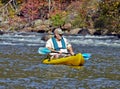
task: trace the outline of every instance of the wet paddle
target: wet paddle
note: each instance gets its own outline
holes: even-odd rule
[[[47,48],[39,48],[38,51],[39,54],[45,54],[52,53],[50,52],[52,51]],[[85,60],[87,60],[91,58],[91,54],[89,53],[82,53],[82,57],[83,56]],[[66,54],[70,54],[68,53],[63,53]],[[57,53],[59,52],[54,52]]]

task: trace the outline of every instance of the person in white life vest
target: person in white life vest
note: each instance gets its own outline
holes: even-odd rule
[[[46,43],[46,48],[47,48],[53,52],[49,54],[53,57],[50,58],[58,58],[62,55],[65,55],[65,53],[71,53],[69,54],[74,55],[73,49],[71,44],[69,43],[67,39],[62,36],[63,35],[63,31],[59,28],[58,28],[54,30],[54,37],[53,37],[49,39],[48,40]],[[57,52],[59,53],[56,53]]]

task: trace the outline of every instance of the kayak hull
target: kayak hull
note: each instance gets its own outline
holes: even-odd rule
[[[43,63],[46,64],[57,64],[55,65],[59,64],[66,65],[79,66],[83,65],[84,63],[85,62],[83,57],[82,54],[79,53],[74,56],[65,57],[65,58],[51,59],[52,60],[47,59],[43,60]]]

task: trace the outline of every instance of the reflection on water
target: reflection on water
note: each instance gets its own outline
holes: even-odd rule
[[[5,45],[3,43],[0,47],[0,89],[120,89],[120,54],[120,50],[118,46],[117,47],[113,46],[97,45],[98,46],[92,45],[94,46],[89,45],[86,43],[88,45],[82,44],[74,44],[73,47],[74,48],[76,53],[80,52],[84,53],[85,52],[90,53],[92,54],[92,58],[86,61],[84,65],[85,66],[76,66],[56,65],[50,65],[42,64],[42,61],[45,57],[45,55],[40,55],[36,52],[40,45],[39,44],[45,45],[43,41],[37,42],[33,41],[34,46],[32,45],[30,46],[25,44],[29,44],[29,42],[28,43],[23,41],[22,42],[18,41],[18,43],[24,43],[24,45],[17,45],[17,41],[13,41],[16,42],[16,45]],[[23,40],[27,38],[28,39],[32,40],[31,36],[29,36],[25,35],[26,36],[21,36]],[[73,36],[73,38],[70,37],[71,41],[78,40],[79,36],[78,38]],[[41,36],[37,35],[38,36],[32,36],[33,37],[37,37],[35,38],[40,40]],[[4,41],[7,43],[6,39]],[[12,43],[10,40],[8,41]],[[71,39],[75,38],[74,39],[74,40]],[[0,41],[3,42],[3,41],[4,40]]]

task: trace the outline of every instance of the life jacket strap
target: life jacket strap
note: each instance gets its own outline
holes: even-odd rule
[[[66,49],[65,40],[64,42],[63,36],[61,40],[62,46],[63,47],[58,47],[57,41],[56,41],[55,37],[52,37],[52,41],[54,46],[54,49],[58,51],[61,49]]]

